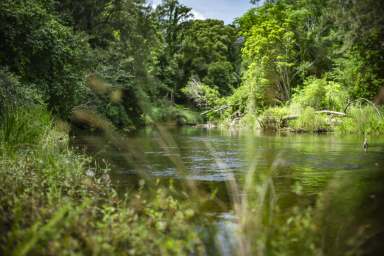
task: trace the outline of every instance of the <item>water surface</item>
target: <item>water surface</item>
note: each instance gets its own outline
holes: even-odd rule
[[[204,190],[208,194],[215,193],[216,199],[200,208],[201,215],[213,216],[212,226],[216,227],[215,231],[212,254],[233,255],[236,247],[235,229],[239,218],[233,208],[234,192],[240,201],[244,198],[252,198],[256,190],[245,188],[245,184],[260,187],[268,180],[273,186],[273,201],[279,213],[275,218],[281,223],[286,223],[294,211],[303,212],[313,208],[316,214],[310,220],[317,228],[317,233],[322,235],[322,251],[328,255],[358,254],[373,255],[384,252],[383,208],[384,194],[384,139],[380,137],[369,137],[369,149],[366,153],[362,148],[363,138],[358,136],[323,135],[301,134],[276,135],[248,132],[195,129],[197,128],[168,128],[160,127],[156,129],[145,129],[129,137],[114,138],[85,134],[77,136],[76,143],[87,147],[96,156],[106,159],[113,164],[112,170],[114,179],[118,187],[123,190],[132,188],[132,180],[145,179],[175,180],[181,183],[185,181],[193,181],[199,190]]]

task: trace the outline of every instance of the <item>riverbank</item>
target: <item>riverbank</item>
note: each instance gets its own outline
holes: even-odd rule
[[[261,250],[270,253],[294,255],[304,251],[308,255],[319,254],[322,250],[347,251],[351,249],[347,243],[358,232],[343,232],[342,249],[332,243],[334,230],[329,221],[319,219],[319,212],[339,206],[338,198],[350,195],[345,188],[357,182],[362,182],[360,174],[380,174],[382,144],[378,144],[364,156],[370,162],[363,162],[358,158],[361,153],[359,138],[341,142],[332,137],[307,135],[250,137],[248,133],[241,136],[228,135],[224,137],[222,132],[191,128],[167,130],[160,127],[151,133],[143,131],[147,139],[114,137],[112,133],[101,135],[112,145],[108,155],[133,157],[121,163],[121,170],[115,166],[113,172],[105,162],[79,153],[69,147],[66,126],[53,119],[44,109],[31,107],[10,112],[1,122],[0,175],[4,185],[0,189],[0,251],[2,255],[65,255],[70,254],[91,255],[210,255],[218,253],[223,244],[235,238],[232,250],[240,255],[254,255]],[[369,182],[360,192],[361,186],[355,187],[356,202],[348,206],[351,212],[357,211],[360,201],[375,193]],[[198,197],[191,196],[182,185],[193,185],[195,180],[204,181],[210,194],[197,189]],[[212,217],[222,205],[227,205],[225,215],[232,229],[225,231],[227,227],[220,226],[215,230],[221,217]],[[124,192],[116,191],[115,180],[128,182],[139,178],[137,187],[124,186]],[[152,178],[146,179],[130,175],[138,168]],[[209,235],[203,232],[205,216],[211,216],[211,222],[206,225],[213,232]],[[328,249],[321,248],[320,234],[326,236]],[[244,159],[242,153],[250,157],[249,167],[241,165]],[[99,149],[107,149],[103,139]],[[336,201],[335,205],[329,204],[328,197]],[[336,212],[333,218],[339,222],[338,216],[343,216]],[[178,185],[165,181],[174,179]],[[214,186],[220,183],[223,191]],[[180,167],[184,167],[184,172],[178,173]],[[357,168],[348,173],[350,166]],[[351,226],[349,222],[343,222],[347,227]],[[157,184],[156,180],[166,177]],[[320,229],[319,225],[330,229]],[[367,230],[370,235],[375,230]],[[322,201],[328,202],[324,207]]]
[[[178,201],[172,196],[172,188],[153,189],[155,194],[144,194],[145,181],[140,182],[140,188],[133,192],[118,196],[111,182],[108,166],[101,166],[92,158],[75,152],[68,147],[68,135],[55,125],[49,114],[42,108],[32,108],[28,109],[18,109],[3,115],[0,130],[0,177],[2,184],[0,191],[0,255],[71,255],[75,254],[86,255],[152,255],[156,254],[169,255],[187,255],[193,252],[201,254],[202,244],[192,224],[195,213],[186,200]]]
[[[319,110],[309,107],[302,109],[291,109],[288,107],[276,107],[267,109],[259,114],[253,114],[249,113],[239,117],[225,119],[216,121],[216,125],[209,126],[218,126],[227,129],[246,129],[273,132],[302,133],[321,133],[334,132],[338,134],[348,134],[375,135],[384,134],[384,112],[382,108],[368,105],[364,106],[356,106],[350,106],[347,113],[324,110]]]

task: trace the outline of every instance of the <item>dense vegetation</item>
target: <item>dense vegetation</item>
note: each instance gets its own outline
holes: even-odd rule
[[[384,21],[380,11],[384,8],[381,1],[288,1],[269,1],[260,8],[252,9],[236,21],[241,35],[245,38],[242,54],[244,66],[242,85],[227,102],[231,107],[230,114],[237,110],[248,116],[258,116],[266,111],[258,120],[261,124],[266,121],[263,117],[274,118],[274,123],[279,122],[279,116],[299,115],[301,119],[319,119],[324,119],[324,116],[315,117],[316,113],[308,108],[316,110],[329,110],[343,112],[351,110],[347,117],[355,121],[343,126],[347,130],[356,131],[357,121],[367,125],[366,120],[357,120],[355,108],[360,108],[362,100],[365,105],[369,100],[379,104],[381,99],[378,95],[383,84],[383,49]],[[383,132],[381,116],[373,112],[372,119],[378,119],[373,126],[359,132]],[[313,129],[305,126],[305,120],[297,120],[292,126]],[[321,129],[323,125],[332,126],[330,122],[320,121],[316,129]]]
[[[112,187],[108,170],[100,166],[95,166],[92,159],[78,154],[68,148],[66,135],[50,127],[50,118],[46,111],[37,108],[32,110],[15,110],[12,115],[2,117],[0,157],[0,176],[2,180],[0,191],[0,228],[1,232],[0,251],[2,255],[138,255],[154,254],[173,255],[187,254],[193,251],[200,251],[204,249],[196,231],[190,228],[195,212],[171,196],[170,192],[164,189],[155,190],[155,195],[148,200],[143,190],[146,183],[142,182],[139,192],[133,192],[120,197]]]
[[[168,254],[173,255],[204,252],[193,222],[194,212],[190,205],[177,201],[171,193],[159,190],[147,200],[139,193],[119,197],[110,183],[108,172],[88,158],[73,151],[68,145],[68,129],[61,129],[59,124],[68,123],[77,127],[103,131],[129,131],[160,122],[174,121],[180,124],[194,124],[204,121],[268,129],[318,132],[335,130],[345,133],[384,133],[384,112],[382,108],[384,77],[384,2],[373,0],[268,0],[262,5],[249,11],[229,25],[219,20],[194,20],[190,8],[174,0],[164,0],[155,9],[143,0],[22,0],[1,0],[0,7],[0,175],[4,185],[0,188],[0,254],[28,255],[89,254],[101,255],[114,254]],[[311,241],[307,248],[312,254],[318,241]]]
[[[148,123],[181,117],[188,119],[190,115],[183,113],[185,107],[197,110],[208,110],[206,117],[212,120],[230,120],[246,116],[243,122],[252,125],[252,119],[262,123],[262,113],[272,107],[287,115],[300,115],[307,108],[344,112],[347,107],[353,109],[370,100],[380,104],[381,99],[377,96],[384,80],[383,67],[383,18],[380,12],[383,6],[381,2],[365,0],[355,1],[292,1],[286,0],[268,1],[260,7],[251,9],[231,25],[226,25],[220,20],[193,20],[191,9],[174,0],[166,0],[154,10],[142,0],[112,0],[76,2],[78,1],[47,1],[2,1],[0,11],[0,33],[2,40],[0,44],[0,65],[2,70],[18,78],[24,91],[28,90],[31,97],[40,99],[54,115],[66,119],[70,117],[75,107],[98,113],[108,119],[119,128],[129,129]],[[192,118],[194,124],[199,118]]]

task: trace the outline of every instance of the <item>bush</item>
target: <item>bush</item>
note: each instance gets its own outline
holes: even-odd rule
[[[255,113],[252,111],[247,111],[247,109],[249,98],[249,89],[247,86],[243,85],[236,89],[235,90],[233,94],[231,96],[227,97],[223,103],[223,105],[227,105],[230,107],[229,108],[225,110],[224,115],[225,118],[231,118],[234,113],[240,113],[251,112],[249,113],[253,114]]]
[[[107,168],[98,167],[93,160],[69,150],[65,140],[60,139],[65,135],[50,129],[43,118],[38,118],[35,111],[20,110],[16,113],[23,113],[22,118],[15,119],[14,127],[24,127],[33,128],[33,144],[24,144],[31,141],[29,129],[19,129],[17,143],[23,143],[25,150],[17,150],[4,144],[13,145],[13,140],[4,140],[0,147],[0,178],[2,182],[0,189],[0,255],[7,255],[157,255],[189,255],[193,252],[201,254],[202,246],[192,221],[196,212],[185,203],[176,200],[171,194],[173,187],[168,193],[163,189],[155,189],[155,194],[143,194],[145,183],[141,181],[141,189],[137,192],[119,196],[113,189]],[[30,126],[25,120],[34,120]],[[5,127],[0,127],[2,135]],[[10,112],[10,116],[18,115]],[[41,115],[48,116],[47,112]]]
[[[223,95],[229,95],[234,87],[238,82],[238,80],[234,71],[234,69],[231,63],[227,61],[221,61],[219,62],[215,62],[208,65],[207,75],[204,79],[203,82],[209,85],[214,86],[220,90],[220,94]]]
[[[20,77],[21,81],[29,86],[34,84],[44,98],[50,110],[61,116],[67,116],[73,106],[77,104],[82,96],[85,88],[83,83],[84,71],[86,68],[86,54],[89,50],[84,36],[74,32],[71,28],[63,24],[60,19],[52,14],[47,1],[26,0],[24,1],[2,0],[0,4],[0,45],[1,53],[0,66],[7,66],[13,72]]]
[[[220,94],[218,90],[200,82],[200,81],[193,79],[192,80],[188,82],[187,86],[181,90],[188,98],[192,100],[197,107],[203,109],[211,108],[217,106],[220,100]]]
[[[297,91],[293,96],[292,103],[300,105],[302,108],[311,107],[317,110],[324,109],[332,110],[337,111],[341,111],[347,105],[348,95],[346,91],[345,91],[340,84],[331,81],[327,81],[324,77],[323,79],[309,78],[304,84],[303,88]]]
[[[10,72],[6,69],[0,67],[0,113],[7,111],[7,108],[12,108],[20,106],[32,105],[35,103],[43,104],[42,103],[41,95],[34,89],[19,82],[19,78]]]
[[[343,133],[371,134],[384,134],[384,123],[383,112],[378,112],[378,110],[371,106],[353,106],[349,108],[348,115],[338,127],[337,126],[337,131]]]
[[[178,105],[173,104],[170,102],[164,101],[162,102],[158,102],[158,104],[151,106],[149,113],[146,114],[144,119],[146,124],[151,124],[161,122],[172,122],[176,121],[179,125],[188,124],[198,124],[201,120],[200,114],[194,111]]]
[[[284,120],[283,118],[289,114],[289,112],[287,108],[283,107],[274,107],[266,110],[262,113],[259,118],[260,126],[265,130],[272,130],[276,131],[283,127],[284,125]]]
[[[307,106],[301,114],[296,120],[290,121],[289,125],[297,131],[317,132],[329,130],[329,126],[327,121],[327,117],[322,114],[318,114],[313,108]]]

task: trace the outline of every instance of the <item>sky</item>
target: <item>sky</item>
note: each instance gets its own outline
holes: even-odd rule
[[[230,24],[237,17],[239,17],[252,7],[249,0],[179,0],[179,2],[191,8],[194,15],[196,19],[206,19],[208,18],[224,20],[225,24]],[[162,0],[149,0],[149,2],[152,2],[154,6],[158,5]]]

